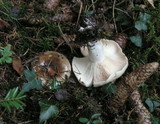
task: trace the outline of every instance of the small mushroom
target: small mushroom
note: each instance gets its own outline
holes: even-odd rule
[[[81,48],[81,50],[82,54],[86,57],[83,58],[80,58],[74,57],[72,63],[73,72],[81,84],[87,87],[89,87],[93,85],[95,87],[101,86],[108,83],[113,81],[120,77],[125,71],[127,69],[128,65],[128,60],[127,58],[120,47],[115,41],[111,40],[103,39],[101,39],[96,42],[90,42],[88,43],[89,47],[85,46]]]
[[[68,60],[65,56],[60,53],[52,51],[48,51],[43,54],[39,56],[38,56],[37,60],[33,63],[33,68],[36,73],[37,73],[37,77],[42,80],[42,85],[49,85],[54,77],[57,81],[64,82],[67,76],[69,79],[71,72],[71,66]]]

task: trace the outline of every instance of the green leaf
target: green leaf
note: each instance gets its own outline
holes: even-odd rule
[[[52,80],[51,86],[50,84],[49,89],[54,90],[60,89],[61,87],[60,81],[59,83],[55,78]]]
[[[42,81],[40,80],[35,79],[27,83],[25,83],[23,84],[22,89],[23,92],[27,92],[33,89],[41,90],[42,88]]]
[[[160,106],[160,102],[158,101],[153,101],[154,106],[155,108]]]
[[[13,62],[12,61],[12,58],[10,57],[12,54],[11,49],[11,45],[8,44],[6,47],[0,47],[0,56],[2,56],[0,59],[0,64],[9,63]]]
[[[140,21],[146,23],[149,21],[150,21],[151,17],[152,16],[146,13],[141,13],[140,11]]]
[[[97,113],[95,114],[94,114],[90,117],[93,119],[101,116],[101,113]]]
[[[102,124],[102,121],[100,120],[95,120],[91,123],[96,124]]]
[[[102,87],[102,89],[103,91],[110,95],[116,93],[117,88],[115,84],[110,83],[105,85]]]
[[[145,102],[148,106],[151,113],[152,112],[153,112],[155,108],[160,106],[160,102],[158,101],[154,101],[149,98],[147,98]]]
[[[142,30],[146,31],[148,29],[146,23],[145,23],[141,21],[136,21],[135,24],[135,28],[140,31]]]
[[[126,17],[126,15],[122,13],[118,13],[118,15],[116,17],[116,22],[118,22],[122,25],[125,25],[126,26],[130,24],[130,20],[129,19],[127,15]]]
[[[148,106],[150,111],[153,112],[154,110],[154,106],[152,100],[149,98],[148,97],[145,101],[145,102]]]
[[[4,99],[0,99],[0,105],[4,107],[10,112],[11,112],[11,107],[19,108],[23,110],[23,106],[25,106],[25,105],[21,100],[25,98],[26,96],[27,95],[23,95],[22,91],[18,91],[18,87],[17,87],[13,89],[10,89],[9,91]]]
[[[81,123],[85,123],[89,122],[89,119],[87,118],[79,118],[79,120]]]
[[[27,79],[28,82],[31,81],[36,78],[36,73],[33,71],[28,70],[24,70],[24,74],[26,79]]]
[[[39,118],[40,122],[41,123],[46,120],[47,120],[52,117],[56,116],[59,112],[59,110],[57,106],[48,104],[40,101],[39,104],[41,108],[40,114]]]
[[[151,115],[151,118],[152,124],[160,124],[160,118],[154,117],[156,116]]]
[[[137,36],[139,35],[135,36],[131,36],[130,38],[131,42],[135,44],[136,46],[141,47],[142,47],[142,40],[141,36]]]
[[[97,11],[93,10],[92,11],[88,11],[84,13],[87,15],[91,15],[95,13]]]
[[[24,70],[24,74],[28,82],[29,83],[24,83],[22,87],[22,91],[25,92],[27,92],[31,90],[31,89],[35,89],[40,90],[42,89],[42,81],[37,79],[36,76],[35,72],[34,71]]]

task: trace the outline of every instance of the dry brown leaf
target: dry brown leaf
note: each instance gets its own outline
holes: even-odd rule
[[[45,8],[49,10],[53,10],[54,9],[59,5],[60,1],[61,0],[45,0],[44,5]]]
[[[72,12],[71,7],[65,4],[62,4],[62,6],[57,8],[57,13],[62,14],[72,14]]]
[[[152,0],[147,0],[151,5],[154,9],[155,8],[154,3],[154,1]]]
[[[58,22],[70,22],[72,20],[73,16],[70,14],[57,14],[51,18],[50,19],[51,21]]]
[[[14,57],[12,64],[13,69],[20,75],[24,74],[23,73],[23,69],[24,71],[21,59],[15,58]]]
[[[0,30],[4,30],[2,29],[9,27],[11,25],[9,23],[5,21],[0,18]]]

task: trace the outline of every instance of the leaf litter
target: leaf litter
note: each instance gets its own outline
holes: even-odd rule
[[[4,45],[11,44],[11,48],[17,56],[21,57],[23,63],[25,63],[24,67],[20,60],[13,60],[13,66],[10,66],[10,64],[0,65],[0,76],[4,78],[0,78],[0,89],[3,93],[0,93],[0,99],[10,89],[19,86],[27,92],[27,97],[25,102],[26,106],[23,111],[13,109],[18,114],[14,115],[11,115],[6,112],[2,113],[0,121],[10,123],[38,123],[40,119],[46,122],[44,123],[78,123],[79,118],[84,117],[88,118],[97,113],[101,113],[101,118],[103,123],[116,123],[120,122],[127,123],[137,123],[136,118],[137,117],[133,112],[129,117],[127,112],[132,111],[132,106],[126,101],[123,107],[116,113],[112,116],[108,113],[109,103],[117,89],[117,88],[111,89],[112,95],[108,95],[111,93],[106,93],[100,88],[86,88],[80,85],[73,75],[71,77],[72,81],[69,79],[57,90],[53,88],[50,90],[45,88],[41,88],[41,82],[32,71],[25,72],[25,75],[20,77],[16,73],[22,74],[22,69],[32,69],[30,61],[35,56],[46,51],[53,50],[64,53],[69,59],[71,61],[74,56],[82,56],[80,53],[79,47],[96,38],[111,38],[118,40],[120,36],[120,42],[125,42],[119,34],[117,36],[115,29],[117,28],[118,33],[125,33],[128,37],[135,36],[140,36],[141,42],[137,40],[133,42],[135,44],[129,43],[133,40],[127,39],[124,50],[129,58],[130,65],[127,71],[127,73],[131,72],[135,68],[143,64],[154,61],[160,61],[158,48],[158,41],[159,37],[156,35],[160,32],[155,28],[155,31],[150,32],[151,27],[155,27],[159,24],[155,15],[158,11],[157,0],[154,4],[153,1],[147,1],[155,8],[154,13],[151,7],[143,1],[135,1],[131,3],[128,1],[78,1],[70,0],[72,1],[56,0],[45,0],[43,3],[41,0],[35,1],[34,0],[28,1],[19,0],[21,1],[3,1],[0,3],[1,7],[1,27],[0,35],[1,39],[0,43]],[[149,89],[145,89],[144,87],[140,87],[140,94],[146,93],[142,99],[143,103],[146,98],[152,98],[154,102],[160,100],[158,84],[159,80],[159,72],[145,82]],[[142,8],[137,8],[140,10],[133,10],[137,7],[143,5],[146,13],[150,15],[152,22],[147,23],[143,21],[147,27],[147,30],[137,30],[134,25],[136,21],[139,21],[139,16]],[[152,109],[152,119],[156,121],[160,114],[157,110],[157,108]],[[44,102],[48,107],[43,112],[42,104],[39,104],[39,100],[45,100],[48,102]],[[94,23],[88,26],[86,19],[91,19]],[[48,110],[51,114],[44,116],[47,118],[42,118],[42,115]],[[123,20],[114,18],[120,16],[126,19],[126,24]],[[147,55],[146,49],[151,47],[153,47]],[[32,79],[25,83],[31,73]],[[148,36],[152,42],[146,40]],[[147,33],[152,34],[155,32],[153,36],[147,34]],[[138,27],[138,29],[145,29],[142,27]],[[52,5],[48,3],[52,1]],[[5,110],[3,107],[1,111]],[[79,31],[83,28],[83,31]]]

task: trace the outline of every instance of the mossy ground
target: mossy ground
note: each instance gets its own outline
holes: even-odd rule
[[[10,24],[11,26],[0,31],[0,41],[3,45],[10,44],[12,45],[13,57],[20,57],[26,69],[31,69],[31,59],[40,53],[51,50],[56,50],[66,56],[71,63],[73,56],[81,56],[79,49],[71,46],[65,42],[59,48],[56,38],[65,34],[77,34],[78,29],[76,25],[80,8],[80,4],[78,2],[61,0],[59,7],[65,4],[71,7],[73,17],[71,21],[59,22],[49,20],[48,18],[56,15],[57,11],[49,11],[44,8],[42,0],[19,0],[18,2],[14,1],[0,0],[0,18],[4,20]],[[104,124],[123,123],[131,124],[136,123],[136,115],[132,113],[132,109],[127,101],[125,105],[115,117],[109,116],[107,110],[108,106],[107,105],[108,101],[111,97],[103,91],[101,87],[97,88],[86,88],[80,85],[72,73],[70,79],[63,84],[62,88],[67,90],[70,95],[68,99],[62,102],[55,99],[54,95],[54,91],[49,91],[45,89],[41,91],[33,90],[27,93],[27,97],[25,100],[26,106],[24,111],[17,109],[13,109],[12,113],[7,112],[4,108],[0,108],[0,121],[9,124],[22,124],[20,123],[31,124],[38,123],[39,119],[40,107],[38,103],[39,100],[46,100],[53,104],[57,105],[60,109],[60,113],[44,123],[66,123],[75,124],[79,123],[78,118],[83,117],[89,118],[96,113],[102,113],[101,118]],[[160,63],[160,29],[159,31],[160,23],[160,0],[155,1],[155,9],[146,1],[139,2],[138,0],[134,2],[130,0],[122,1],[119,0],[115,2],[110,0],[105,1],[101,0],[96,1],[96,3],[88,2],[84,0],[80,19],[85,12],[92,12],[92,10],[97,10],[102,7],[104,20],[117,26],[116,29],[113,30],[111,34],[107,31],[103,31],[103,38],[109,38],[115,34],[117,29],[117,33],[125,33],[129,37],[138,34],[142,37],[142,47],[137,47],[128,39],[124,52],[129,60],[129,66],[126,72],[126,74],[143,64],[155,61]],[[10,88],[17,87],[17,86],[21,87],[26,80],[24,76],[20,77],[14,69],[13,69],[11,64],[0,65],[0,98],[4,97]],[[158,72],[145,82],[145,84],[139,87],[143,102],[148,98],[158,101],[160,101],[160,72]],[[139,13],[141,12],[147,13],[151,15],[151,20],[148,24],[148,31],[137,31],[134,26],[134,22],[139,19]],[[151,114],[155,117],[160,117],[160,109],[156,108]],[[86,39],[82,36],[73,44],[80,44],[81,40]],[[145,5],[144,9],[139,6]],[[113,14],[113,7],[115,8]]]

